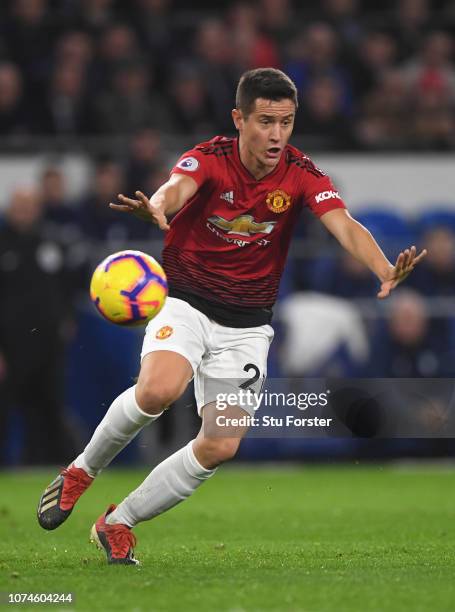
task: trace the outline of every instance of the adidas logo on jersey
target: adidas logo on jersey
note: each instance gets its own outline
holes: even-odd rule
[[[220,198],[224,200],[230,204],[233,204],[234,202],[234,193],[231,189],[231,191],[227,191],[222,193],[220,196]]]
[[[340,199],[339,193],[335,191],[325,191],[320,193],[315,196],[316,203],[319,203],[325,200],[329,199],[336,198]]]

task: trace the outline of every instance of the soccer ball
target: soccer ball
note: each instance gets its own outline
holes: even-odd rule
[[[109,321],[118,325],[127,326],[143,325],[159,313],[164,304],[168,290],[166,275],[160,264],[151,256],[139,251],[131,250],[124,250],[111,255],[101,262],[94,271],[90,286],[90,298],[100,314]]]

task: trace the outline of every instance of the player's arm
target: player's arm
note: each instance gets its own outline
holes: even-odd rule
[[[386,298],[399,283],[403,281],[428,252],[424,249],[417,257],[415,245],[403,251],[398,255],[395,265],[391,264],[382,251],[372,235],[364,226],[350,216],[346,209],[339,208],[330,211],[319,217],[325,226],[337,239],[342,246],[353,256],[368,267],[381,280],[381,289],[377,295],[378,298]]]
[[[194,196],[199,186],[194,179],[189,176],[182,174],[173,173],[167,182],[162,185],[149,199],[141,191],[135,191],[136,199],[129,198],[120,193],[118,196],[119,203],[110,203],[109,205],[112,209],[133,214],[142,220],[155,223],[163,230],[169,230],[169,225],[167,221],[167,217],[176,213],[183,207],[186,202]]]

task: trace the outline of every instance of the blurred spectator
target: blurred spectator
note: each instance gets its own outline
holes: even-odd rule
[[[109,202],[117,202],[117,195],[124,192],[124,179],[123,168],[119,163],[109,160],[99,162],[95,169],[93,179],[88,192],[78,204],[81,216],[83,230],[87,237],[95,241],[111,242],[123,244],[123,248],[128,248],[127,242],[131,235],[131,228],[135,227],[130,215],[118,213],[109,208]]]
[[[42,206],[42,235],[52,240],[58,239],[65,248],[67,287],[67,296],[75,299],[80,291],[85,291],[87,284],[90,255],[82,229],[80,214],[79,210],[69,204],[69,199],[66,192],[65,178],[63,173],[58,167],[48,166],[41,176],[39,189]]]
[[[22,79],[19,71],[15,65],[7,62],[0,63],[0,135],[24,135],[30,128],[30,115],[24,105],[22,94]]]
[[[264,32],[275,40],[280,50],[283,50],[285,46],[298,30],[299,22],[295,14],[294,7],[290,0],[260,0],[258,10],[261,26]]]
[[[44,100],[45,104],[37,119],[36,131],[41,134],[70,135],[75,136],[89,133],[92,129],[91,114],[85,88],[85,81],[86,73],[83,65],[72,62],[61,62],[56,65],[51,78],[48,94]]]
[[[196,134],[201,137],[212,137],[212,132],[217,131],[217,127],[212,120],[212,104],[209,95],[210,88],[206,88],[206,82],[200,70],[196,66],[180,65],[174,72],[169,88],[172,116],[172,127],[177,133]]]
[[[322,18],[329,23],[337,32],[342,42],[352,47],[358,42],[362,32],[362,21],[359,15],[359,0],[322,0]]]
[[[96,83],[98,92],[108,89],[118,69],[134,63],[139,64],[144,61],[137,37],[135,32],[130,26],[119,23],[107,27],[102,33],[99,41],[96,68]]]
[[[327,260],[319,257],[314,263],[310,280],[311,286],[315,290],[347,299],[358,298],[365,298],[370,299],[374,298],[378,290],[378,284],[376,279],[372,273],[366,267],[345,251],[341,251],[338,256],[334,259]]]
[[[452,60],[454,48],[453,41],[447,33],[440,31],[435,31],[428,35],[423,42],[419,55],[404,66],[403,75],[414,96],[432,93],[442,99],[455,103],[455,66]]]
[[[365,326],[357,309],[347,301],[316,293],[302,293],[295,293],[284,300],[279,309],[279,317],[285,328],[285,338],[282,348],[280,359],[283,374],[288,377],[355,376],[359,367],[363,365],[368,356],[368,343]]]
[[[166,79],[166,71],[167,65],[173,61],[175,56],[176,50],[175,46],[178,39],[178,34],[174,25],[174,12],[172,9],[172,0],[135,0],[134,5],[135,11],[128,10],[130,18],[138,34],[142,44],[152,58],[156,67],[157,77],[157,82],[162,86]]]
[[[377,30],[367,32],[361,40],[359,44],[359,48],[353,68],[353,80],[356,91],[358,95],[363,96],[378,85],[384,74],[395,66],[397,59],[397,47],[396,40],[386,31]]]
[[[48,0],[16,0],[11,3],[10,16],[5,25],[3,34],[7,42],[7,47],[11,58],[19,65],[24,78],[24,88],[28,97],[43,94],[43,85],[49,68],[52,46],[54,41],[55,29],[51,20],[51,13],[48,9]]]
[[[82,31],[74,30],[61,35],[56,44],[55,51],[55,57],[57,61],[62,63],[86,66],[92,61],[94,53],[94,44],[92,38],[86,33]]]
[[[158,128],[164,131],[170,131],[171,123],[166,103],[161,94],[155,91],[151,94],[149,90],[151,80],[153,76],[150,70],[144,65],[133,62],[118,66],[113,77],[113,83],[111,91],[100,98],[96,111],[96,122],[99,130],[104,133],[126,135],[144,128]]]
[[[218,132],[222,133],[226,131],[230,133],[233,129],[229,113],[225,109],[232,109],[235,104],[235,89],[239,74],[232,63],[232,47],[227,29],[224,23],[218,19],[205,19],[201,23],[196,33],[194,44],[196,59],[204,82],[209,85],[207,93],[212,111],[212,118],[216,124]]]
[[[372,347],[369,369],[374,376],[407,378],[420,377],[442,377],[454,371],[453,365],[447,358],[448,347],[446,341],[448,330],[446,320],[430,319],[425,303],[420,295],[410,289],[401,289],[392,297],[390,305],[391,311],[384,330],[381,326],[378,332]]]
[[[133,194],[137,190],[144,191],[144,186],[146,178],[149,174],[158,164],[162,162],[160,147],[160,138],[159,133],[150,129],[144,129],[133,135],[130,146],[129,157],[126,164],[126,189],[129,194]]]
[[[34,464],[66,463],[74,454],[75,446],[64,421],[63,403],[64,349],[66,338],[67,324],[71,317],[71,304],[66,293],[65,264],[64,252],[58,241],[45,238],[41,232],[42,204],[36,191],[17,190],[13,195],[6,213],[5,223],[0,230],[0,287],[2,295],[9,297],[0,301],[0,348],[4,369],[3,382],[0,386],[0,437],[0,448],[4,449],[8,417],[13,408],[20,408],[24,417],[25,437],[23,447],[23,463]]]
[[[428,251],[426,258],[417,267],[409,278],[410,285],[418,289],[421,293],[430,297],[441,296],[455,296],[455,235],[450,229],[443,227],[434,227],[426,232],[422,238],[422,243]]]
[[[437,150],[449,150],[454,148],[455,142],[455,118],[452,105],[442,97],[432,92],[427,92],[415,98],[415,103],[413,111],[413,125],[410,143],[414,149]]]
[[[285,71],[294,81],[299,91],[300,98],[304,100],[308,90],[313,82],[320,77],[329,77],[337,82],[342,102],[343,112],[348,114],[352,107],[352,95],[350,77],[346,69],[340,64],[338,54],[338,38],[333,28],[326,23],[318,22],[310,25],[303,34],[292,41],[289,48],[290,56],[289,62],[285,66]]]
[[[401,58],[407,58],[417,51],[423,36],[429,25],[431,13],[431,9],[429,0],[397,0],[395,7],[396,7],[393,22],[394,35],[399,44]]]
[[[101,59],[107,66],[113,68],[120,63],[123,63],[128,60],[136,59],[141,56],[140,50],[136,34],[133,29],[126,25],[119,23],[114,25],[110,25],[103,33],[100,42],[99,48]]]
[[[366,147],[376,149],[396,148],[403,147],[408,141],[410,134],[409,118],[410,104],[408,90],[399,71],[395,70],[388,70],[383,75],[377,87],[372,90],[365,98],[360,119],[357,128],[359,142]]]
[[[42,203],[44,217],[47,221],[59,223],[74,218],[74,211],[69,208],[65,191],[65,187],[64,178],[62,172],[56,167],[48,166],[41,176],[40,189],[40,196]]]
[[[350,124],[346,121],[342,110],[343,106],[342,96],[338,82],[334,78],[321,76],[314,79],[310,85],[303,99],[302,106],[297,114],[295,127],[296,131],[305,137],[305,146],[310,149],[315,147],[333,150],[349,149],[353,147],[354,140]]]
[[[91,36],[97,36],[102,30],[110,25],[116,19],[115,4],[114,0],[70,0],[73,5],[73,21],[81,28],[87,31]]]
[[[355,0],[324,0],[312,6],[285,0],[238,0],[222,11],[190,8],[176,0],[135,0],[128,4],[113,0],[65,0],[64,4],[44,0],[17,0],[2,11],[6,17],[0,25],[0,58],[11,63],[18,71],[20,87],[7,86],[5,97],[13,99],[6,111],[0,108],[0,133],[7,135],[28,135],[62,134],[76,137],[102,133],[107,138],[97,141],[107,154],[112,154],[112,147],[124,147],[124,136],[148,126],[164,132],[192,134],[211,131],[228,135],[234,132],[230,117],[238,78],[245,69],[258,66],[281,66],[296,81],[305,115],[296,127],[312,124],[311,133],[321,132],[321,137],[314,140],[314,147],[333,149],[350,148],[446,150],[454,147],[455,82],[451,34],[455,29],[450,2],[423,0],[397,0],[384,4],[376,0],[366,4]],[[391,76],[399,64],[402,68],[401,80]],[[23,92],[11,95],[12,88]]]
[[[237,69],[240,74],[246,70],[261,67],[265,67],[269,66],[278,68],[280,64],[278,49],[274,40],[268,35],[260,31],[259,26],[259,21],[260,17],[258,7],[252,4],[244,2],[238,2],[232,6],[228,14],[228,21],[232,34],[233,60]]]
[[[41,175],[40,188],[40,196],[42,203],[43,214],[42,214],[44,223],[65,243],[71,242],[81,236],[80,221],[77,210],[69,205],[68,198],[66,192],[64,175],[61,170],[56,167],[48,166]]]

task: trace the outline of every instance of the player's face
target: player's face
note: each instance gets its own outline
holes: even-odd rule
[[[278,163],[282,153],[292,133],[296,108],[293,101],[289,99],[284,99],[276,101],[259,98],[255,102],[255,106],[252,112],[245,118],[239,109],[233,111],[234,122],[239,131],[240,137],[240,149],[242,160],[251,171],[250,165],[261,168],[267,173],[272,171]]]

